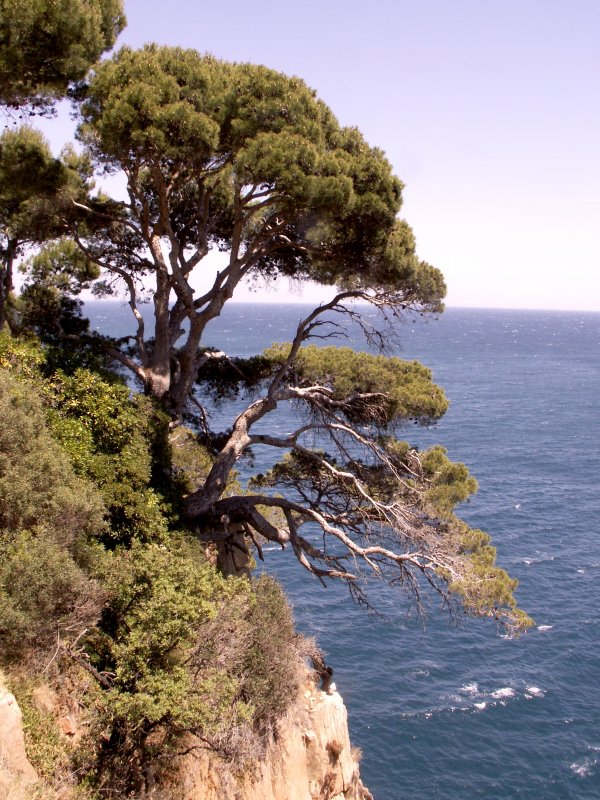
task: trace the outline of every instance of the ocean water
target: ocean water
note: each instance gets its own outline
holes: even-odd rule
[[[383,616],[370,616],[352,604],[343,586],[324,589],[296,564],[292,554],[269,548],[264,568],[279,575],[293,604],[298,627],[317,638],[334,670],[334,678],[348,706],[352,739],[364,751],[361,774],[377,800],[472,800],[567,800],[600,796],[600,314],[449,309],[436,321],[409,320],[399,327],[398,356],[418,359],[430,367],[452,401],[448,414],[434,429],[409,426],[401,436],[423,447],[438,441],[447,447],[452,458],[465,462],[481,483],[479,493],[460,510],[463,518],[493,535],[500,563],[519,579],[518,602],[536,619],[536,628],[517,640],[505,638],[492,624],[467,619],[454,626],[433,602],[425,621],[418,618],[400,595],[376,584],[371,595]],[[207,342],[236,355],[251,355],[275,341],[288,340],[304,309],[300,306],[230,304],[208,333]],[[128,308],[117,304],[93,303],[85,306],[95,328],[121,335],[128,329]],[[269,423],[271,430],[288,431],[294,423],[285,407]],[[256,452],[257,467],[268,464],[267,454]]]

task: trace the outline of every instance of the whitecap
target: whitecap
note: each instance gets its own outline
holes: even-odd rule
[[[555,561],[555,556],[546,554],[541,554],[531,558],[524,558],[523,561],[526,565],[538,565],[547,563]]]
[[[544,632],[552,629],[554,627],[551,625],[539,625],[538,627],[537,625],[537,630],[541,632]]]
[[[593,772],[593,768],[597,762],[594,758],[586,758],[579,762],[575,762],[570,765],[570,769],[578,776],[583,778],[590,776]]]
[[[515,689],[508,687],[504,687],[497,690],[491,694],[491,697],[495,699],[503,699],[515,696]]]
[[[471,682],[473,683],[466,684],[462,686],[460,691],[469,694],[474,695],[472,694],[477,694],[479,690],[477,682]]]
[[[487,705],[486,702],[482,702],[478,703],[475,703],[474,706],[477,710],[483,710],[485,709]]]
[[[545,695],[545,691],[539,687],[533,686],[529,686],[531,687],[526,687],[526,692],[525,696],[528,700],[534,697],[542,697]]]

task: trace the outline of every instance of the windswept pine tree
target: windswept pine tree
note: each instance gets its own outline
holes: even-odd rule
[[[405,588],[418,601],[424,585],[440,593],[449,604],[520,629],[528,620],[515,608],[513,580],[497,566],[488,535],[468,527],[452,511],[477,488],[463,465],[450,463],[441,447],[421,453],[395,436],[406,422],[431,423],[443,416],[448,403],[426,368],[385,354],[385,346],[396,321],[408,313],[440,313],[446,288],[440,272],[417,257],[412,230],[400,216],[403,188],[382,151],[367,144],[357,129],[341,127],[331,111],[303,82],[257,65],[228,63],[193,51],[149,45],[140,50],[125,49],[95,67],[81,106],[79,136],[95,169],[124,177],[127,199],[92,194],[84,201],[75,198],[62,218],[65,234],[101,272],[104,290],[123,289],[133,314],[133,333],[127,340],[105,342],[108,354],[131,372],[171,416],[174,427],[195,409],[197,430],[213,459],[183,500],[183,518],[198,537],[224,545],[242,532],[261,554],[261,539],[290,547],[302,565],[321,580],[342,579],[362,601],[364,574]],[[334,297],[301,320],[291,343],[281,343],[253,359],[241,360],[203,346],[205,333],[244,278],[272,280],[281,277],[338,287]],[[283,456],[266,475],[256,475],[247,491],[231,490],[231,479],[239,459],[260,444]],[[211,396],[225,400],[232,395],[248,397],[246,409],[235,413],[227,431],[210,430],[204,407]],[[292,403],[298,411],[298,426],[281,437],[256,433],[255,426],[282,403]],[[376,355],[331,346],[340,327],[349,319],[359,325]],[[207,291],[194,289],[214,249],[227,256]],[[154,310],[154,330],[149,337],[139,305],[149,296]],[[379,312],[379,325],[368,322],[360,303]],[[323,533],[319,540],[305,533],[312,529]],[[314,346],[326,337],[329,347]]]

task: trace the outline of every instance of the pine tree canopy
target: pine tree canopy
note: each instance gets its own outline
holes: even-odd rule
[[[70,84],[82,80],[90,67],[106,50],[111,48],[125,23],[122,0],[0,0],[0,104],[16,109],[25,106],[42,112],[48,109],[53,100],[65,94]]]

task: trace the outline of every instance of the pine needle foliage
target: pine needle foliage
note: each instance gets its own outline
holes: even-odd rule
[[[82,79],[92,64],[108,49],[112,47],[125,22],[122,0],[3,0],[0,4],[0,103],[13,109],[25,108],[33,112],[47,112],[53,101],[64,95],[71,84]]]

